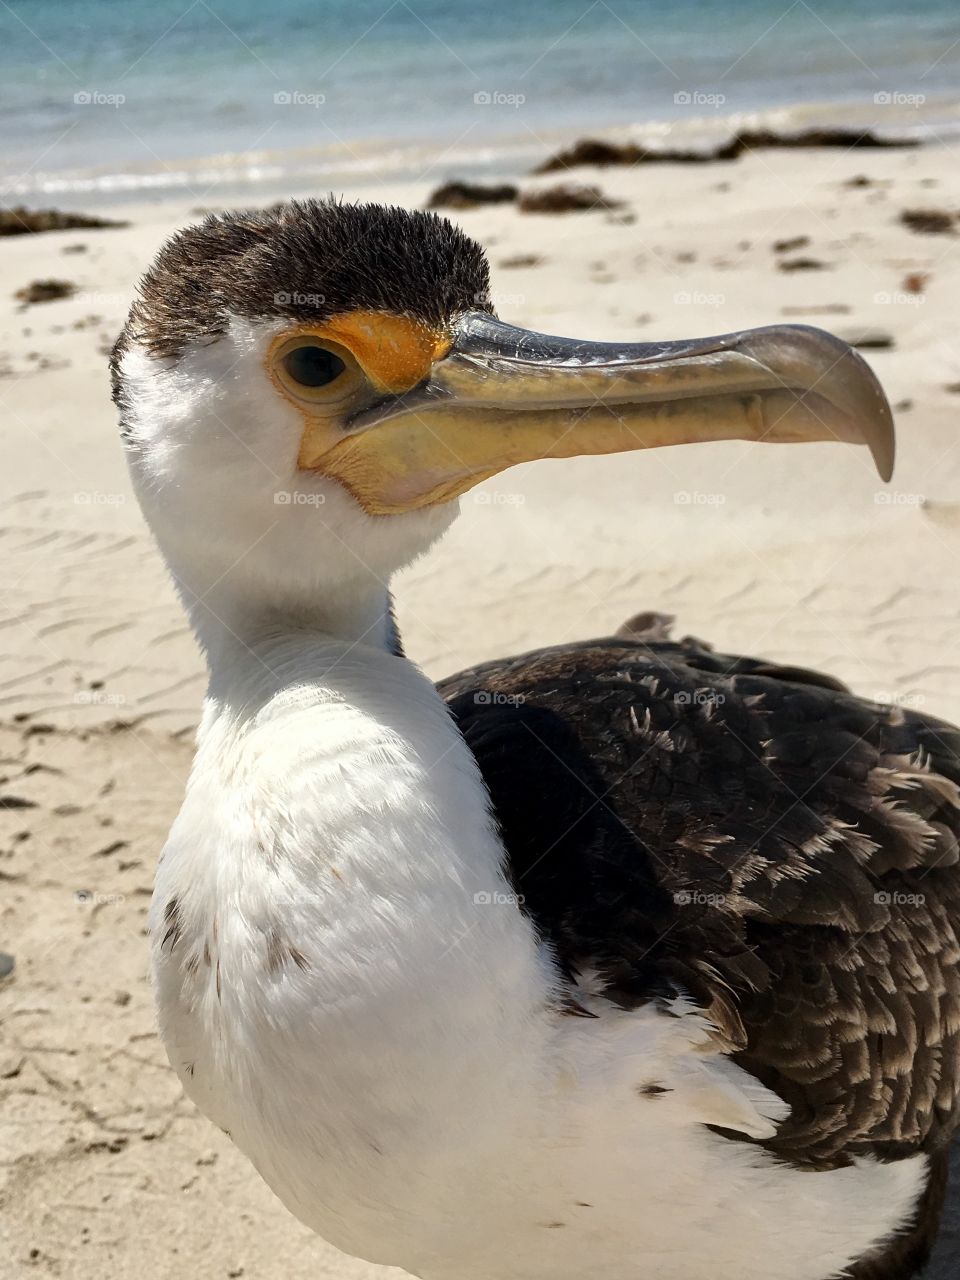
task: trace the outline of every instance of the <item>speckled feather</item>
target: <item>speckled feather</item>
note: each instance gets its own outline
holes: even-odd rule
[[[960,732],[931,718],[861,700],[813,673],[713,653],[699,643],[624,638],[554,648],[480,666],[439,686],[482,769],[508,851],[510,879],[573,982],[586,968],[598,972],[608,996],[628,1007],[685,989],[707,1010],[735,1060],[792,1104],[792,1116],[765,1145],[786,1160],[811,1169],[836,1167],[868,1152],[883,1159],[943,1150],[960,1119],[960,868]]]

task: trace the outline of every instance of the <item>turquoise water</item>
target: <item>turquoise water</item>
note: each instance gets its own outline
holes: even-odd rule
[[[878,128],[930,120],[931,103],[960,96],[960,10],[955,0],[908,5],[891,0],[772,3],[768,0],[585,1],[581,0],[281,0],[39,0],[18,0],[0,10],[0,200],[68,190],[206,189],[226,177],[255,185],[331,156],[348,167],[374,166],[389,149],[430,143],[437,167],[475,147],[509,145],[525,154],[546,150],[552,139],[594,127],[659,121],[681,125],[802,102],[860,102],[872,110]]]

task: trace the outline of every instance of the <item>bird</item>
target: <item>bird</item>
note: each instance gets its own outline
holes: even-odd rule
[[[615,634],[490,661],[435,684],[405,655],[393,605],[392,578],[441,539],[467,489],[517,463],[726,439],[868,447],[884,479],[893,467],[893,423],[886,397],[862,356],[822,330],[784,324],[685,342],[597,343],[518,329],[495,315],[483,248],[434,213],[327,198],[212,215],[172,236],[144,275],[111,359],[112,389],[133,486],[206,661],[209,680],[184,799],[159,858],[149,919],[152,971],[161,1040],[188,1097],[228,1135],[294,1216],[343,1252],[432,1280],[903,1280],[921,1266],[938,1228],[950,1141],[960,1122],[960,732],[929,715],[860,698],[831,677],[674,638],[664,615],[640,612]]]

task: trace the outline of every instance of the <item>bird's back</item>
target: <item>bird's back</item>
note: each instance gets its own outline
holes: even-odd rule
[[[960,731],[914,711],[858,699],[830,678],[757,660],[718,654],[696,641],[675,642],[628,628],[626,635],[548,649],[471,669],[439,685],[482,771],[502,833],[514,888],[571,979],[571,1001],[585,975],[616,1004],[631,1009],[684,992],[706,1011],[732,1058],[791,1105],[791,1115],[764,1144],[784,1159],[811,1171],[841,1167],[860,1155],[888,1159],[943,1151],[960,1120]]]

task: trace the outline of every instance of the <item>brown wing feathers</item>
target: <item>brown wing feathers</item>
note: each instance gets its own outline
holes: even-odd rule
[[[807,1168],[836,1167],[863,1153],[886,1157],[942,1148],[957,1125],[960,1087],[960,877],[960,732],[916,713],[862,701],[816,673],[717,654],[693,641],[675,643],[633,630],[632,636],[546,650],[463,673],[440,686],[483,772],[499,819],[517,892],[571,977],[587,962],[602,974],[609,997],[627,1006],[685,989],[707,1009],[736,1059],[792,1104],[792,1115],[768,1146]]]

